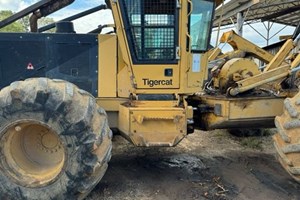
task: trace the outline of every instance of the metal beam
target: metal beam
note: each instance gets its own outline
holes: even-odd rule
[[[298,0],[256,0],[259,1],[251,6],[251,2],[254,0],[232,0],[223,6],[218,8],[215,13],[214,28],[221,21],[220,17],[221,13],[221,8],[223,8],[225,14],[222,18],[222,26],[226,25],[230,25],[233,21],[229,19],[232,18],[235,24],[237,19],[235,15],[241,11],[243,13],[248,12],[247,18],[244,20],[247,22],[258,20],[262,20],[260,19],[266,17],[270,16],[268,20],[267,18],[264,20],[297,27],[300,15],[300,1]],[[244,9],[247,4],[250,6],[248,9]],[[273,13],[277,13],[280,12],[278,17]]]
[[[292,13],[293,12],[300,10],[300,5],[292,7],[285,9],[284,9],[278,12],[265,16],[260,19],[263,21],[268,21],[281,16]]]
[[[238,13],[242,12],[254,5],[260,2],[260,0],[249,0],[246,2],[239,2],[241,4],[237,4],[237,2],[235,1],[234,1],[227,3],[232,5],[228,5],[227,8],[224,8],[224,13],[225,13],[222,18],[218,18],[218,14],[217,13],[220,8],[217,10],[216,15],[217,19],[214,22],[214,26],[220,23],[221,20],[230,18],[230,17],[234,16]],[[234,7],[236,3],[237,7]],[[225,5],[226,7],[226,4]]]
[[[244,18],[243,13],[239,12],[238,14],[237,12],[237,19],[236,30],[238,35],[243,36],[243,30]]]

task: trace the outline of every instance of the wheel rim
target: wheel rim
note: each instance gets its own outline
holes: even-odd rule
[[[2,164],[8,175],[19,184],[28,187],[40,187],[56,180],[59,175],[62,171],[65,161],[65,151],[58,134],[45,123],[34,121],[22,120],[9,125],[4,131],[3,137],[1,142],[3,147],[2,151],[5,159],[3,159]]]

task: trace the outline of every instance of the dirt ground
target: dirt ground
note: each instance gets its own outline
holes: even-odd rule
[[[175,148],[138,148],[130,144],[120,136],[114,136],[114,143],[113,156],[106,174],[102,180],[87,198],[87,200],[105,199],[106,200],[173,200],[214,199],[230,199],[245,200],[249,199],[262,200],[295,200],[300,199],[300,185],[293,181],[280,165],[275,157],[275,151],[272,144],[271,136],[243,138],[234,137],[224,130],[208,132],[197,131],[185,139]],[[268,136],[274,130],[267,130]]]

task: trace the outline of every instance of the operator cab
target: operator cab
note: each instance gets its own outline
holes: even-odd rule
[[[174,0],[143,0],[139,1],[133,0],[120,0],[112,3],[113,12],[116,24],[119,43],[124,61],[132,74],[131,82],[134,87],[131,93],[140,94],[144,93],[159,94],[194,93],[200,90],[202,85],[205,72],[200,70],[206,67],[201,55],[207,51],[209,44],[211,32],[213,13],[215,6],[215,1],[209,0],[188,0],[184,1]],[[121,72],[120,78],[126,72]],[[118,66],[121,70],[126,67]],[[124,87],[122,91],[127,90]],[[121,96],[126,96],[129,94],[125,94]]]

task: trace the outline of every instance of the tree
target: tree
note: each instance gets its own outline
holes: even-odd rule
[[[24,32],[26,31],[20,22],[21,21],[17,21],[13,23],[0,29],[0,32]],[[0,11],[0,21],[1,21],[11,16],[12,14],[13,16],[13,12],[8,10],[2,10],[4,11]]]
[[[38,26],[39,28],[49,24],[51,24],[55,22],[54,19],[47,17],[43,17],[38,20]],[[26,15],[28,16],[23,17],[20,21],[23,27],[26,31],[26,32],[30,32],[30,25],[29,21],[30,15]],[[54,33],[55,31],[54,27],[53,29],[51,29],[45,32],[50,33]]]
[[[29,21],[30,15],[28,15],[7,26],[0,29],[0,32],[30,32],[30,26]],[[41,27],[55,22],[52,18],[44,17],[38,20],[38,26]],[[1,21],[13,15],[14,14],[12,11],[8,10],[2,10],[4,11],[0,11],[0,21]],[[51,33],[55,32],[55,29],[52,29],[47,31],[49,34],[49,32]]]
[[[44,18],[39,19],[38,23],[38,27],[42,27],[46,25],[51,24],[55,22],[53,18],[46,17],[42,17]],[[54,33],[56,29],[54,28],[52,29],[51,29],[45,32],[50,33]]]

